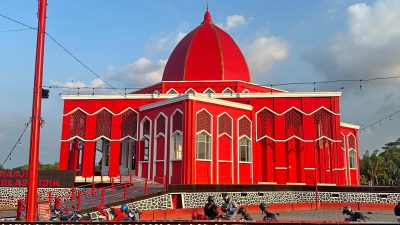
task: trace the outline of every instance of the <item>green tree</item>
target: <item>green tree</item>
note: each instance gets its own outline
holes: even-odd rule
[[[400,138],[395,141],[387,143],[382,147],[382,153],[375,149],[370,155],[368,150],[360,160],[361,183],[367,185],[396,185],[400,184]]]
[[[52,164],[43,164],[39,162],[39,170],[58,170],[59,166],[59,164],[60,163],[56,162]],[[13,168],[13,170],[28,170],[30,165],[26,164],[18,167]]]

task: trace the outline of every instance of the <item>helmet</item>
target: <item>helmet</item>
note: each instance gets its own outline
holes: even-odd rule
[[[246,214],[246,209],[242,207],[238,209],[238,214]]]
[[[260,203],[259,206],[260,210],[265,211],[266,208],[267,210],[268,205],[265,203]]]
[[[128,213],[129,211],[129,209],[127,205],[123,204],[122,204],[120,208],[121,212],[123,212]]]
[[[343,214],[344,214],[348,215],[352,213],[352,210],[350,206],[346,206],[343,208],[343,212],[342,210]]]
[[[208,196],[207,201],[210,202],[214,202],[215,199],[214,196]]]

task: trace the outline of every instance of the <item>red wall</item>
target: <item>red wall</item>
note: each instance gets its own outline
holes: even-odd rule
[[[111,139],[110,170],[110,175],[115,176],[119,174],[119,139],[121,139],[121,112],[129,107],[139,112],[138,140],[142,139],[140,123],[146,118],[151,121],[150,148],[150,157],[149,162],[136,163],[136,174],[151,179],[162,179],[165,175],[170,183],[183,183],[192,184],[209,183],[213,184],[224,183],[248,183],[269,182],[281,184],[291,183],[308,184],[322,183],[344,185],[359,185],[359,162],[356,169],[348,169],[348,143],[341,147],[342,133],[348,140],[348,135],[353,134],[358,141],[357,130],[340,126],[340,120],[339,97],[287,97],[285,98],[229,98],[228,100],[253,106],[253,110],[248,110],[210,103],[192,100],[186,100],[159,107],[141,111],[138,107],[162,100],[158,99],[137,100],[133,99],[109,100],[65,100],[63,122],[62,140],[70,139],[69,126],[71,116],[70,112],[78,107],[87,113],[86,120],[85,147],[83,176],[91,176],[93,172],[93,162],[94,140],[96,136],[96,115],[92,115],[104,107],[108,109],[113,113],[111,131]],[[211,115],[212,156],[210,161],[196,160],[196,113],[205,110]],[[171,116],[177,109],[183,111],[183,161],[170,161],[170,146]],[[250,163],[240,163],[238,153],[238,122],[245,115],[251,122],[251,134],[252,150]],[[262,110],[267,110],[273,116],[273,130],[267,132],[267,136],[259,134],[257,118]],[[317,128],[314,121],[319,110],[325,110],[329,114],[323,121],[329,121],[331,125],[328,138],[317,140],[321,135],[321,129]],[[232,134],[217,134],[218,117],[226,112],[232,119]],[[69,143],[63,141],[61,145],[60,158],[60,169],[67,169],[69,160],[68,155]],[[165,114],[167,123],[164,134],[156,136],[156,119],[161,113]],[[287,129],[291,129],[289,113],[301,116],[301,124],[297,124],[293,134]],[[142,160],[143,150],[143,142],[139,141],[137,147],[138,160]],[[359,158],[357,141],[356,146],[357,159]],[[164,84],[163,88],[167,88],[168,84]]]

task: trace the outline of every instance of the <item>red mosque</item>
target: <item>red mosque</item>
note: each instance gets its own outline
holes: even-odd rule
[[[115,94],[103,95],[63,95],[64,105],[59,168],[76,170],[78,175],[85,177],[102,174],[112,177],[131,174],[144,178],[157,180],[166,177],[166,181],[171,184],[284,184],[313,185],[317,183],[323,185],[360,185],[358,137],[359,126],[343,123],[340,119],[340,92],[289,92],[252,83],[245,58],[231,36],[213,23],[210,14],[207,10],[203,22],[180,41],[173,51],[166,65],[161,82],[126,95]]]

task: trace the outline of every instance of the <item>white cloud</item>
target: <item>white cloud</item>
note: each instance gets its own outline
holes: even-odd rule
[[[332,37],[329,42],[316,48],[304,55],[304,59],[310,63],[316,70],[324,74],[331,79],[345,78],[350,79],[362,79],[380,76],[400,75],[400,1],[394,0],[381,0],[372,5],[368,5],[364,3],[355,4],[347,8],[347,30]]]
[[[247,22],[246,18],[242,15],[231,15],[226,18],[226,27],[228,30],[233,28],[237,28],[237,27],[245,25]]]
[[[245,16],[241,15],[229,15],[231,16],[227,16],[224,22],[220,24],[217,24],[217,26],[218,26],[225,30],[229,30],[237,28],[242,27],[248,24],[248,20]]]
[[[178,43],[188,34],[185,32],[178,32],[177,36],[176,34],[175,42]]]
[[[143,57],[138,59],[133,63],[125,66],[120,69],[117,73],[113,74],[110,78],[112,80],[116,80],[123,83],[127,86],[134,87],[142,87],[156,83],[161,81],[163,73],[167,60],[162,59],[153,61],[145,57]]]
[[[265,73],[271,69],[274,64],[287,58],[289,48],[289,44],[283,40],[277,37],[259,36],[254,41],[244,48],[244,52],[251,74],[254,78]]]
[[[167,36],[163,37],[161,37],[157,40],[154,42],[150,44],[145,46],[145,50],[148,52],[150,52],[159,51],[164,49],[168,43],[170,38]]]

